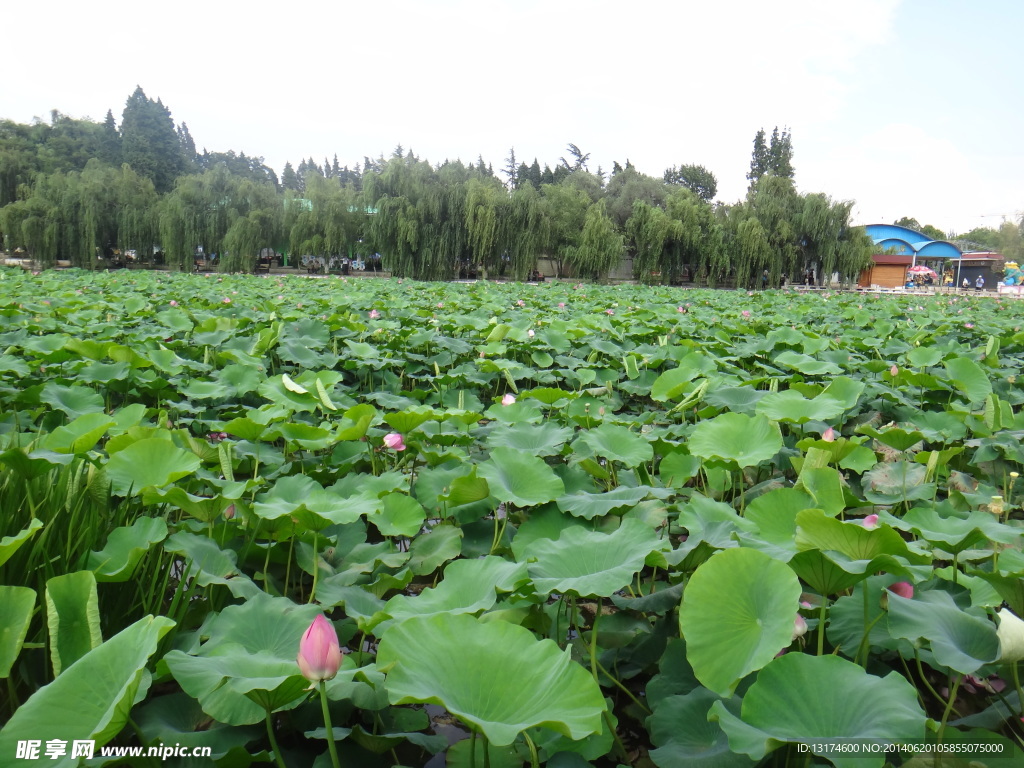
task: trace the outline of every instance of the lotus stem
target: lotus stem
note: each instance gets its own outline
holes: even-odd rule
[[[1013,681],[1018,697],[1018,710],[1023,720],[1024,718],[1024,690],[1022,690],[1021,681],[1019,671],[1019,662],[1013,662],[1011,665],[1011,672]]]
[[[937,743],[942,744],[945,731],[948,719],[953,707],[958,689],[963,679],[963,675],[958,675],[955,679],[949,693],[949,698],[944,709],[937,735]]]
[[[273,726],[271,710],[267,708],[265,721],[268,737],[274,756],[275,762],[279,768],[287,768],[278,744]]]
[[[821,657],[824,653],[824,637],[826,621],[828,600],[826,595],[822,595],[822,602],[819,611],[819,625],[817,631],[817,655]]]
[[[531,754],[531,768],[539,768],[539,758],[537,749],[534,743],[526,731],[524,729],[523,735]]]
[[[333,768],[340,768],[340,763],[330,718],[326,688],[326,680],[320,680],[319,687],[323,716],[327,736],[329,752],[331,757]]]

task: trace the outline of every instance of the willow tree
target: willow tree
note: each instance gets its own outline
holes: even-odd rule
[[[340,186],[335,179],[328,179],[313,173],[307,179],[305,198],[289,197],[285,227],[288,233],[291,252],[296,255],[307,254],[325,257],[352,251],[362,235],[367,213],[354,188]]]
[[[182,269],[190,268],[196,248],[202,246],[206,253],[225,253],[225,236],[237,221],[255,214],[260,221],[272,222],[261,229],[266,239],[260,247],[272,246],[281,236],[277,228],[283,219],[283,203],[272,184],[259,182],[234,176],[224,166],[217,166],[203,174],[180,177],[173,191],[162,199],[159,214],[159,226],[163,247],[170,264]],[[220,270],[225,271],[241,271],[250,267],[249,255],[234,252],[221,259]],[[235,243],[239,242],[240,233],[252,231],[247,225],[237,225]]]
[[[504,215],[499,218],[498,243],[502,252],[508,259],[508,265],[512,278],[520,280],[525,279],[537,265],[537,260],[543,244],[547,240],[549,223],[542,214],[540,192],[531,184],[527,183],[522,185],[512,193],[503,208]]]
[[[566,250],[566,261],[578,276],[601,280],[620,264],[624,249],[624,238],[617,230],[611,218],[607,215],[604,201],[602,200],[589,206],[586,212],[583,228],[575,245]]]
[[[695,275],[703,275],[710,285],[716,284],[727,273],[728,261],[724,248],[722,228],[710,204],[697,194],[686,188],[680,188],[673,191],[666,200],[666,210],[669,216],[676,224],[670,231],[670,239],[667,245],[667,256],[663,264],[663,274],[666,282],[673,282],[685,268],[689,268]]]
[[[501,266],[502,258],[501,248],[504,244],[500,237],[502,219],[507,216],[506,208],[509,200],[506,190],[495,178],[486,179],[470,178],[465,187],[465,224],[468,247],[473,261],[481,265],[485,270],[496,271]]]
[[[633,254],[633,269],[635,277],[644,283],[660,283],[665,279],[663,270],[666,242],[672,229],[676,223],[668,215],[664,209],[650,205],[644,200],[638,199],[633,202],[632,214],[626,222],[625,229],[629,247]]]
[[[565,266],[575,253],[586,219],[588,210],[592,204],[588,195],[582,189],[563,183],[542,185],[542,199],[540,209],[545,222],[542,231],[545,237],[541,244],[542,250],[555,262],[557,274],[561,278]]]

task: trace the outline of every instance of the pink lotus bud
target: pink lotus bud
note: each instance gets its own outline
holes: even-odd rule
[[[313,682],[334,679],[342,663],[342,655],[338,638],[333,624],[320,613],[303,636],[297,658],[298,665],[304,677]]]
[[[398,433],[388,433],[383,439],[384,444],[390,449],[396,451],[404,451],[406,447],[403,441],[402,435]]]
[[[527,332],[528,337],[532,338],[535,336],[535,332],[531,329]]]
[[[832,427],[830,427],[824,431],[822,435],[822,440],[827,442],[831,442],[835,441],[836,436],[835,431]]]
[[[225,297],[222,299],[222,303],[226,304],[230,304],[231,303],[231,299],[229,297]]]
[[[559,302],[558,305],[559,308],[563,308],[565,307],[565,303],[563,302]]]
[[[614,315],[614,311],[612,309],[608,309],[604,311],[606,312],[605,313],[609,315]]]
[[[510,393],[506,393],[502,398],[501,403],[502,406],[509,406],[515,404],[516,400],[515,396]]]
[[[745,318],[750,318],[752,313],[748,310],[742,310],[741,315]]]
[[[438,302],[436,306],[439,309],[443,308],[444,306],[443,302]]]
[[[865,529],[869,530],[873,530],[877,528],[878,524],[879,516],[876,514],[870,514],[862,519],[861,524]]]
[[[912,599],[914,594],[914,588],[909,582],[897,582],[888,586],[887,589],[897,595],[908,599]]]
[[[890,374],[892,377],[896,377],[898,375],[899,371],[898,367],[894,364],[893,364],[890,369]]]
[[[525,301],[521,299],[520,299],[515,303],[520,307],[524,307],[525,305]]]
[[[377,319],[380,317],[380,313],[375,309],[374,309],[370,311],[369,316],[370,319]]]
[[[684,307],[682,306],[678,306],[677,308],[677,312],[680,313],[685,313],[686,311]]]
[[[235,515],[235,505],[231,504],[224,510],[223,514],[226,519],[232,519]]]
[[[173,306],[178,306],[178,302],[175,300],[171,300],[169,303],[170,306],[175,307]]]
[[[808,631],[808,626],[805,619],[799,614],[797,614],[794,621],[794,629],[792,637],[793,641],[803,636]]]

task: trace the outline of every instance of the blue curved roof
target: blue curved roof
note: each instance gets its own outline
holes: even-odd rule
[[[960,258],[962,254],[959,248],[949,242],[940,240],[931,240],[925,235],[909,228],[896,225],[880,224],[865,225],[865,230],[877,246],[883,249],[894,248],[899,253],[906,253],[923,257],[942,258]]]

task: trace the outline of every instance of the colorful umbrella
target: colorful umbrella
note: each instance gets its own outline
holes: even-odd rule
[[[922,274],[930,274],[933,276],[937,276],[937,273],[929,267],[922,265],[916,265],[911,267],[907,271],[907,273],[913,275]]]

